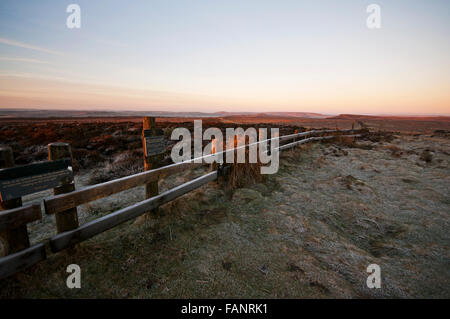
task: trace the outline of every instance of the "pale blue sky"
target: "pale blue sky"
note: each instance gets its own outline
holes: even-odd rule
[[[338,113],[373,113],[450,114],[450,1],[395,0],[383,1],[302,1],[298,0],[246,1],[205,1],[122,1],[112,0],[48,1],[2,0],[0,6],[0,107],[29,107],[204,111],[304,111]],[[371,2],[381,6],[382,29],[368,30],[366,8]],[[66,8],[72,2],[81,6],[81,29],[67,29],[66,24]]]

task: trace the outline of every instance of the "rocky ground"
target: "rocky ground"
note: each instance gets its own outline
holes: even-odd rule
[[[75,251],[49,255],[47,260],[0,283],[0,298],[35,297],[55,298],[102,297],[149,298],[219,298],[223,297],[246,298],[376,298],[381,297],[450,298],[450,236],[448,232],[450,208],[450,140],[445,136],[413,136],[399,135],[391,139],[362,140],[355,143],[318,143],[303,146],[282,155],[280,171],[261,182],[231,191],[224,190],[224,184],[214,182],[161,208],[162,218],[129,222],[81,244]],[[93,219],[140,200],[144,197],[143,188],[138,188],[80,207],[81,223]],[[45,217],[43,221],[29,227],[33,242],[39,241],[55,231],[53,218]],[[66,287],[66,266],[72,263],[80,265],[82,272],[82,288],[71,290]],[[374,290],[366,288],[367,266],[373,262],[381,266],[382,288]],[[161,188],[168,188],[203,174],[204,170],[198,169],[161,181]],[[81,170],[77,180],[78,185],[86,184],[93,170]]]

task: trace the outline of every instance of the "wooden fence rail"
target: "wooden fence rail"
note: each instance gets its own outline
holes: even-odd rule
[[[50,239],[50,245],[53,252],[56,252],[90,238],[122,223],[135,218],[147,212],[173,200],[218,178],[218,172],[214,171],[155,196],[97,219],[81,226],[74,230],[65,232],[57,235]]]
[[[42,242],[33,246],[12,254],[8,255],[4,257],[0,258],[0,280],[14,274],[27,268],[41,261],[46,259],[46,255],[45,246]]]
[[[326,136],[322,137],[312,137],[297,141],[287,144],[280,146],[276,149],[279,151],[290,149],[298,145],[299,145],[314,141],[324,140],[336,138],[338,136]],[[353,135],[342,135],[340,136],[347,137],[360,137],[363,135],[359,134],[355,134]]]
[[[41,205],[37,204],[22,206],[22,196],[38,192],[53,187],[62,192],[65,185],[71,186],[73,179],[72,171],[67,168],[71,165],[71,159],[64,156],[53,156],[51,151],[49,157],[55,161],[50,161],[19,166],[14,166],[14,159],[12,150],[8,147],[0,147],[0,179],[1,183],[0,202],[0,279],[8,276],[26,268],[46,258],[45,244],[40,243],[31,247],[28,233],[27,224],[42,219]],[[58,143],[58,147],[70,152],[70,145],[63,143]]]
[[[42,219],[41,209],[40,205],[35,204],[2,211],[0,213],[0,231],[20,229],[21,227],[25,227],[25,233],[23,234],[26,238],[27,243],[26,248],[17,252],[9,253],[7,256],[0,258],[0,279],[8,276],[26,268],[46,258],[45,246],[43,244],[39,244],[29,247],[28,234],[26,228],[26,224],[38,220]],[[9,241],[11,237],[6,240]]]
[[[79,226],[76,212],[77,206],[121,192],[135,187],[157,183],[159,179],[192,168],[207,164],[204,160],[209,157],[236,151],[242,148],[247,148],[255,144],[271,141],[277,139],[281,142],[290,140],[294,141],[280,146],[275,151],[283,151],[308,142],[331,139],[339,136],[358,137],[362,134],[343,134],[348,133],[360,133],[364,130],[350,130],[315,130],[271,138],[266,140],[235,147],[231,149],[163,167],[155,168],[136,174],[76,190],[73,184],[67,184],[63,189],[55,190],[55,195],[43,199],[46,214],[55,214],[60,217],[67,213],[70,218],[70,223],[58,225],[58,234],[50,238],[50,247],[52,252],[57,252],[70,247],[152,210],[202,186],[217,179],[220,171],[214,171],[159,194],[153,196],[135,204]],[[44,244],[40,243],[0,258],[0,279],[9,276],[46,258]],[[40,205],[29,205],[22,207],[6,210],[0,212],[0,233],[18,228],[26,230],[26,224],[42,218]],[[57,159],[71,156],[70,149],[63,145],[55,144],[49,150],[56,148],[64,148],[64,152],[59,155],[54,152],[50,159]],[[339,135],[319,136],[311,135],[336,133]],[[221,172],[226,171],[229,167],[220,166]]]
[[[17,228],[42,218],[41,209],[40,205],[36,204],[32,204],[34,205],[29,205],[16,208],[8,210],[0,211],[0,231],[12,228],[12,229]]]
[[[201,164],[189,162],[182,163],[178,163],[128,176],[110,181],[86,187],[69,193],[52,196],[44,199],[46,214],[53,214],[99,199],[124,191],[129,189],[156,181],[163,177],[169,176],[184,170],[190,169]]]

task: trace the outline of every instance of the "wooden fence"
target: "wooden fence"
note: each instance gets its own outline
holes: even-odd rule
[[[308,142],[331,139],[338,136],[359,137],[364,130],[315,130],[287,135],[237,147],[214,154],[202,157],[202,162],[198,163],[193,159],[159,168],[158,154],[145,155],[145,171],[140,173],[76,190],[71,171],[71,158],[70,145],[63,143],[49,144],[49,162],[33,164],[15,167],[11,149],[6,147],[0,148],[0,175],[0,182],[2,182],[2,175],[7,182],[0,187],[10,187],[9,191],[1,192],[0,231],[0,239],[5,250],[4,257],[0,257],[0,279],[4,278],[24,269],[46,258],[46,247],[43,242],[30,247],[28,236],[27,223],[42,219],[41,205],[37,204],[22,206],[21,197],[8,198],[14,195],[12,191],[20,185],[22,194],[30,194],[48,188],[54,188],[54,195],[44,199],[45,214],[55,214],[57,234],[48,240],[51,252],[55,253],[75,245],[116,226],[150,211],[154,211],[162,205],[217,179],[220,174],[225,174],[229,167],[221,166],[219,170],[214,171],[159,194],[156,186],[161,178],[206,164],[204,159],[210,156],[216,156],[221,153],[234,152],[241,148],[276,139],[280,142],[293,141],[278,147],[276,151],[284,151]],[[146,199],[140,202],[79,226],[76,207],[141,185],[146,185]],[[144,149],[150,146],[144,139],[158,134],[153,120],[144,119],[143,142]],[[14,179],[15,188],[8,184],[7,176],[11,177],[12,170],[22,172],[23,180],[29,184],[20,184],[21,180]],[[35,174],[31,182],[24,172],[31,172]],[[47,181],[43,185],[38,183],[44,176]]]

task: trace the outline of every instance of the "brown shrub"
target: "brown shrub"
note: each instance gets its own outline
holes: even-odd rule
[[[335,140],[338,144],[348,147],[354,147],[355,143],[355,138],[353,137],[351,137],[339,135],[340,136],[337,136]]]
[[[263,181],[263,175],[261,175],[260,170],[262,165],[259,163],[232,163],[228,178],[227,186],[229,190],[232,190],[250,185],[256,183]]]
[[[245,155],[246,163],[236,163],[231,164],[228,172],[224,180],[225,182],[225,189],[228,191],[232,191],[235,189],[240,188],[257,183],[263,181],[264,177],[260,172],[263,165],[258,158],[258,163],[249,163],[249,152],[246,148]],[[218,165],[213,165],[214,169],[216,169]]]

